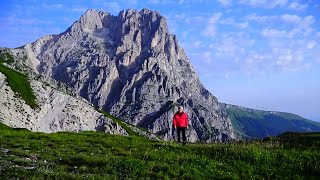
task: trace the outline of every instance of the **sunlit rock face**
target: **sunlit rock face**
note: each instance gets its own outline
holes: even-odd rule
[[[27,64],[36,72],[46,77],[60,81],[75,89],[77,94],[83,97],[101,109],[105,110],[131,124],[146,128],[166,139],[172,139],[172,118],[177,105],[184,105],[190,121],[190,127],[187,132],[189,141],[203,141],[207,142],[218,141],[225,141],[234,137],[231,121],[224,109],[220,107],[217,99],[203,86],[188,59],[183,49],[179,46],[176,36],[169,33],[165,18],[157,12],[144,9],[139,12],[132,9],[122,11],[116,16],[103,12],[90,9],[77,21],[63,33],[44,37],[15,51],[27,53]]]
[[[102,131],[106,133],[122,135],[128,135],[125,129],[124,129],[110,119],[99,113],[85,100],[80,98],[76,98],[59,91],[50,86],[38,81],[32,80],[31,85],[33,91],[36,97],[39,107],[35,109],[32,108],[14,92],[8,84],[6,76],[4,74],[0,73],[0,117],[0,122],[1,122],[11,127],[18,128],[25,128],[34,131],[50,133],[54,132],[63,131],[81,132],[82,131]]]

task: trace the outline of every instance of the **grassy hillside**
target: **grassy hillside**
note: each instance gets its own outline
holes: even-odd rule
[[[232,121],[232,123],[238,135],[244,138],[263,138],[269,136],[276,136],[280,134],[288,131],[293,132],[320,132],[320,123],[314,122],[293,114],[288,113],[274,112],[264,111],[238,107],[239,106],[235,106],[229,105],[231,106],[227,106],[226,110]]]
[[[7,79],[7,81],[12,90],[19,96],[31,107],[35,109],[38,108],[38,104],[36,102],[36,98],[34,95],[31,87],[27,77],[24,75],[14,70],[3,65],[2,63],[9,63],[13,62],[13,57],[8,52],[2,51],[1,50],[0,57],[0,72],[6,75]]]
[[[234,142],[226,144],[219,143],[215,144],[189,144],[185,146],[169,142],[152,141],[136,136],[126,137],[94,132],[70,133],[65,132],[61,133],[48,134],[31,132],[23,129],[11,129],[0,123],[0,174],[3,179],[89,179],[115,179],[130,178],[135,179],[139,178],[164,179],[215,179],[219,178],[240,179],[260,179],[315,178],[320,176],[320,154],[319,150],[320,140],[320,134],[288,134],[278,138],[270,138],[264,141]]]
[[[0,63],[5,63],[10,64],[14,62],[14,58],[10,53],[3,49],[0,49]]]

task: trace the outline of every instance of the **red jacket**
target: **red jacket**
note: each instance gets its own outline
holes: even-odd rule
[[[176,127],[187,127],[188,125],[188,117],[186,113],[185,112],[179,113],[181,112],[176,112],[173,118],[173,125]]]

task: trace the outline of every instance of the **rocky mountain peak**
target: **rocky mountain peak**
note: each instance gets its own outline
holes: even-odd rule
[[[99,108],[109,112],[131,124],[143,127],[167,139],[172,139],[172,117],[177,105],[183,105],[190,118],[190,128],[188,134],[190,142],[199,140],[208,142],[215,141],[223,141],[234,137],[231,122],[225,111],[220,106],[216,98],[203,86],[188,59],[182,47],[180,47],[176,36],[169,33],[166,19],[157,12],[146,9],[139,11],[133,9],[123,10],[116,16],[103,12],[90,9],[65,32],[50,38],[37,40],[38,43],[27,44],[24,48],[29,58],[30,67],[38,71],[42,76],[55,79],[64,83],[75,89],[77,94],[83,97]]]
[[[148,26],[156,29],[160,27],[164,29],[167,33],[168,29],[167,24],[165,18],[158,13],[159,12],[149,10],[149,9],[144,8],[146,9],[142,9],[139,13],[136,9],[131,9],[123,10],[119,12],[118,16],[114,16],[108,13],[100,11],[93,9],[88,9],[79,19],[73,26],[77,26],[74,28],[79,28],[85,31],[93,31],[98,30],[107,26],[110,26],[110,19],[116,19],[119,21],[125,22],[128,25],[133,27],[138,26],[138,27],[146,21],[152,23]]]
[[[106,16],[110,16],[110,14],[100,11],[95,10],[93,9],[89,9],[80,17],[78,21],[76,21],[72,27],[72,30],[75,31],[82,30],[86,32],[92,32],[100,29],[104,27],[103,25]]]

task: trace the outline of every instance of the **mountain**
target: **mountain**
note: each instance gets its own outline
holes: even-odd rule
[[[218,141],[222,142],[233,139],[252,138],[260,138],[277,135],[286,131],[320,131],[319,124],[289,113],[284,113],[261,111],[221,103],[203,86],[183,49],[179,44],[175,35],[169,33],[165,18],[155,11],[143,9],[139,12],[133,9],[123,10],[116,16],[100,11],[89,9],[65,31],[56,35],[47,35],[31,43],[14,49],[0,48],[0,68],[11,68],[28,76],[31,84],[28,92],[23,92],[28,83],[17,84],[10,82],[17,77],[11,73],[1,74],[0,87],[1,92],[0,121],[12,127],[18,127],[45,132],[97,130],[115,134],[139,134],[152,139],[162,138],[166,140],[172,140],[175,136],[172,126],[172,119],[178,105],[183,105],[190,119],[190,126],[187,131],[188,141],[193,142],[197,141],[208,142]]]
[[[241,139],[263,138],[269,136],[277,136],[285,132],[320,132],[320,123],[309,120],[294,114],[281,112],[257,110],[234,105],[223,104],[226,110],[232,121],[236,136]]]
[[[34,92],[37,104],[35,107],[31,107],[26,101],[19,97],[19,94],[13,91],[11,86],[7,83],[7,76],[0,72],[0,110],[0,121],[11,127],[20,128],[25,128],[34,131],[44,132],[48,133],[60,131],[73,131],[77,132],[79,131],[94,130],[101,131],[112,134],[128,135],[126,130],[112,120],[102,114],[97,112],[86,100],[73,97],[57,90],[55,88],[36,80],[31,80],[31,87],[33,92]],[[10,73],[14,75],[14,78],[18,79],[21,75],[17,72],[11,71]],[[1,72],[4,68],[0,67]],[[19,87],[23,89],[27,87]]]
[[[15,128],[22,128],[34,131],[49,133],[63,131],[81,132],[84,131],[94,131],[127,136],[138,136],[154,140],[160,140],[160,138],[147,130],[126,123],[106,112],[96,109],[93,105],[83,98],[76,95],[75,90],[60,82],[52,79],[44,78],[40,75],[32,75],[28,77],[23,73],[28,73],[28,67],[24,66],[16,57],[11,54],[9,49],[5,48],[0,48],[0,102],[0,124],[4,123],[9,126]],[[16,67],[20,72],[11,68]],[[18,69],[22,67],[26,70]]]
[[[83,97],[97,108],[111,113],[129,124],[147,129],[165,139],[173,139],[172,122],[173,113],[177,110],[177,105],[183,105],[190,118],[190,127],[187,132],[189,141],[202,141],[206,142],[219,141],[224,141],[235,138],[231,121],[225,109],[221,107],[217,99],[203,86],[188,59],[183,49],[179,46],[176,36],[169,33],[165,18],[157,12],[144,9],[139,12],[132,9],[122,11],[116,16],[108,13],[90,9],[84,14],[65,31],[60,34],[44,36],[33,43],[9,50],[18,60],[13,63],[12,68],[27,72],[31,77],[40,75],[44,82],[53,79],[64,84],[73,89],[74,95]]]

